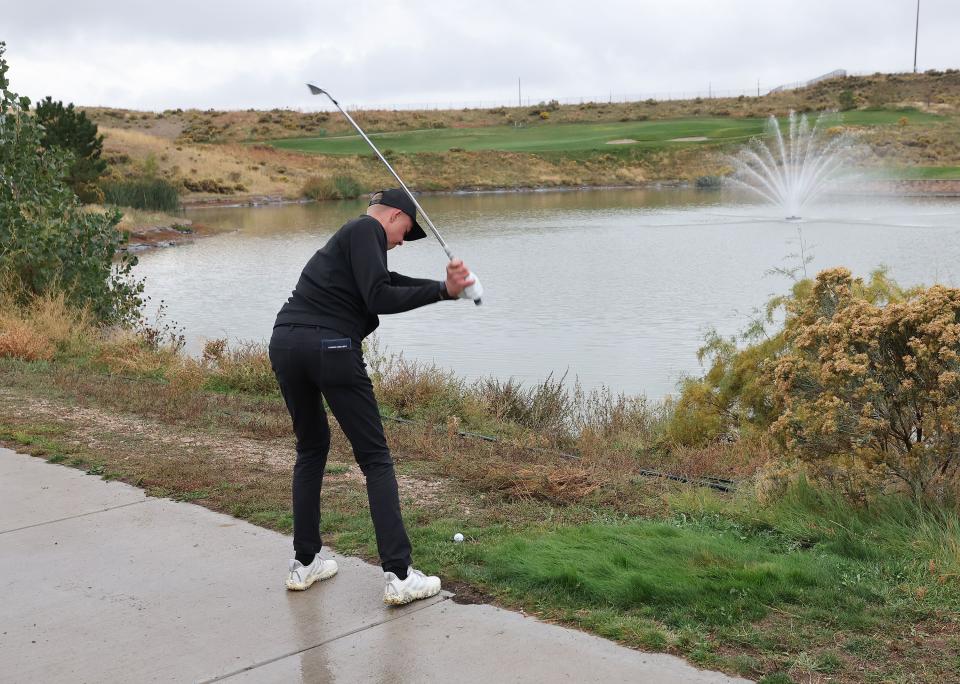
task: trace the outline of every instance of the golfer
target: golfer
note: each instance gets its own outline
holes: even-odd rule
[[[459,259],[448,262],[445,281],[411,278],[387,270],[387,251],[408,241],[426,237],[416,220],[416,208],[410,197],[399,188],[374,192],[365,214],[344,224],[307,263],[291,296],[277,314],[268,354],[293,423],[297,452],[292,481],[295,557],[289,563],[286,585],[289,590],[305,590],[317,581],[332,577],[338,570],[335,560],[320,558],[320,492],[331,438],[323,402],[324,398],[353,447],[354,456],[365,477],[369,506],[386,583],[384,603],[399,605],[438,594],[441,580],[412,568],[411,547],[402,519],[396,477],[373,390],[362,356],[361,341],[379,326],[378,314],[400,313],[443,300],[457,299],[472,282],[469,270]]]

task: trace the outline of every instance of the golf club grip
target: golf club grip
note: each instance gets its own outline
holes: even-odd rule
[[[480,306],[482,302],[483,288],[478,277],[470,271],[467,277],[469,279],[473,279],[474,283],[464,289],[465,296],[472,300],[476,306]]]

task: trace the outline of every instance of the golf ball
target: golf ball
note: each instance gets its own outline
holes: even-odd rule
[[[461,533],[456,533],[453,537],[453,541],[459,543],[464,541],[464,535]]]

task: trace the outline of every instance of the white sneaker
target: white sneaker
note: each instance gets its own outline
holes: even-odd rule
[[[317,554],[311,564],[306,566],[294,559],[290,560],[286,586],[288,590],[300,591],[305,590],[317,581],[323,580],[331,577],[337,573],[338,569],[337,563],[333,560],[324,560]]]
[[[430,597],[439,593],[441,588],[441,580],[435,576],[426,576],[420,571],[409,566],[406,580],[401,580],[392,572],[385,572],[384,575],[387,582],[384,594],[384,603],[391,605],[403,605],[413,601]]]

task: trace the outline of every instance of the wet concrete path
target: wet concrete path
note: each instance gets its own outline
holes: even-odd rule
[[[673,655],[641,653],[600,638],[487,605],[459,605],[448,592],[398,609],[382,604],[382,570],[357,558],[330,554],[340,565],[339,575],[304,592],[287,592],[283,585],[291,541],[285,536],[195,505],[147,497],[142,490],[0,448],[0,679],[6,682],[248,681],[253,682],[581,682],[722,683],[747,681],[699,670]]]

